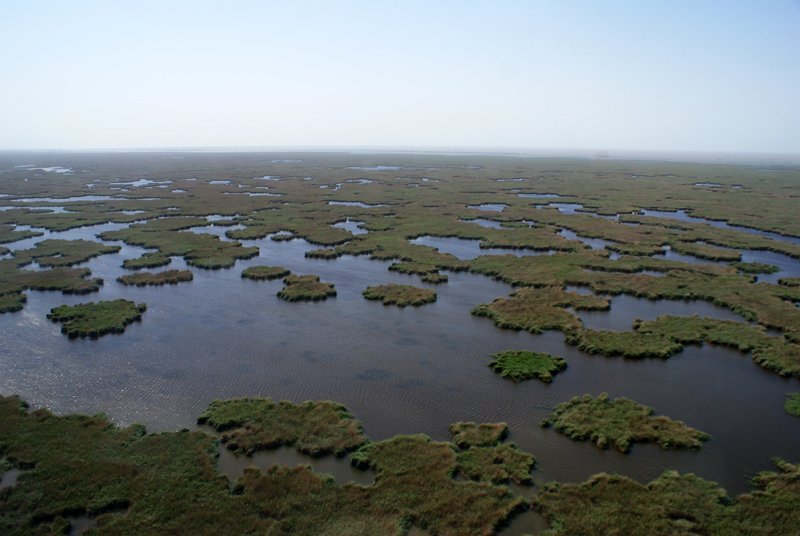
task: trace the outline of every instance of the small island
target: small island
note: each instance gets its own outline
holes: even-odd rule
[[[172,285],[193,280],[193,275],[191,271],[187,270],[168,270],[160,272],[142,272],[130,275],[120,276],[116,280],[126,286],[158,286],[168,284]]]
[[[699,449],[710,436],[688,426],[682,422],[670,419],[664,416],[653,416],[653,409],[626,398],[611,399],[606,392],[594,398],[590,395],[578,396],[557,406],[550,416],[541,423],[543,427],[552,426],[557,431],[577,441],[592,440],[599,448],[605,448],[612,444],[621,452],[628,452],[633,442],[657,442],[662,449]]]
[[[777,266],[769,264],[756,262],[732,262],[731,265],[732,266],[741,272],[751,274],[771,274],[779,272],[780,268]]]
[[[553,376],[567,368],[567,362],[563,358],[544,353],[516,350],[509,350],[493,355],[494,359],[488,366],[505,378],[517,382],[535,378],[548,383],[552,382]]]
[[[531,484],[531,472],[536,462],[532,455],[521,450],[513,443],[501,443],[509,433],[506,423],[490,423],[458,422],[450,425],[451,442],[457,447],[456,462],[456,471],[469,480],[503,484],[512,481],[518,484]]]
[[[21,292],[12,292],[0,295],[0,313],[13,312],[21,310],[26,302],[26,295]]]
[[[93,302],[74,305],[63,305],[52,309],[47,317],[55,322],[63,323],[61,331],[70,338],[83,337],[95,338],[110,333],[122,333],[128,324],[140,320],[143,313],[146,309],[146,304],[137,304],[132,301],[123,299],[118,300]]]
[[[405,307],[409,305],[417,306],[429,303],[435,302],[437,298],[436,292],[429,289],[420,288],[408,285],[388,284],[384,285],[367,287],[362,293],[365,298],[369,300],[382,300],[384,305],[396,305],[400,307]]]
[[[791,415],[795,416],[800,417],[800,392],[796,393],[793,393],[789,395],[787,400],[784,405],[785,411]]]
[[[289,275],[284,280],[285,287],[277,293],[278,297],[286,301],[320,301],[336,295],[335,285],[331,283],[321,282],[319,277],[314,275]]]
[[[243,278],[255,280],[271,280],[285,277],[290,274],[290,270],[277,266],[271,266],[261,265],[259,266],[254,266],[246,268],[242,271],[241,276]]]
[[[169,265],[171,261],[171,257],[158,252],[148,252],[137,258],[131,259],[127,259],[122,263],[122,267],[126,269],[135,270],[146,268],[154,268]]]

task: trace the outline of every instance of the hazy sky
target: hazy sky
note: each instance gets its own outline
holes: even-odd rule
[[[88,1],[0,0],[0,149],[238,146],[350,146],[626,149],[773,152],[800,152],[800,2],[796,0],[730,1],[434,1],[185,1]]]

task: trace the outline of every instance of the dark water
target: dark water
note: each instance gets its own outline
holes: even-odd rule
[[[578,235],[574,232],[566,229],[561,229],[558,234],[569,240],[578,240],[592,249],[603,249],[614,243],[607,240],[594,238],[590,238]]]
[[[145,249],[123,245],[120,253],[93,259],[84,264],[107,282],[98,294],[71,296],[53,292],[28,292],[28,305],[20,312],[0,315],[0,394],[19,393],[35,407],[44,406],[58,412],[105,413],[121,425],[141,421],[154,431],[190,427],[212,399],[259,395],[288,400],[331,399],[344,403],[363,424],[370,438],[381,440],[399,433],[426,433],[439,440],[448,439],[447,425],[458,420],[508,421],[512,440],[538,457],[534,480],[580,481],[597,472],[612,471],[647,480],[670,468],[697,473],[722,484],[732,492],[742,491],[756,472],[769,468],[771,456],[800,460],[800,429],[796,418],[783,413],[784,393],[800,390],[800,382],[779,377],[756,366],[748,356],[716,346],[690,347],[668,360],[630,361],[586,355],[565,344],[560,332],[539,335],[496,328],[489,320],[469,315],[474,306],[508,294],[512,288],[488,278],[463,272],[451,273],[449,283],[436,286],[438,302],[417,308],[398,308],[362,299],[361,291],[370,284],[401,283],[425,286],[418,277],[387,271],[389,263],[348,256],[333,261],[305,259],[304,251],[317,248],[301,240],[278,243],[267,238],[243,243],[261,247],[260,257],[238,262],[234,269],[214,271],[194,269],[195,281],[162,287],[125,287],[115,282],[124,259],[138,257]],[[538,424],[555,405],[575,395],[605,391],[614,396],[627,396],[711,434],[713,439],[699,452],[666,452],[653,445],[637,445],[629,456],[573,441]],[[56,305],[125,297],[149,305],[142,321],[129,326],[125,333],[92,340],[69,340],[45,316]],[[513,385],[488,369],[491,354],[508,349],[529,349],[565,356],[570,366],[549,385],[534,381]],[[338,296],[320,303],[287,303],[276,298],[281,281],[257,282],[240,278],[241,269],[257,264],[283,265],[300,274],[315,274],[336,285]],[[621,299],[595,321],[626,324],[633,318],[680,311],[695,312],[698,303],[644,302]],[[49,237],[87,238],[122,225],[107,224],[24,240],[7,246],[17,250]],[[702,305],[702,314],[725,315],[727,311]],[[187,268],[183,260],[175,258],[169,268]],[[206,227],[198,231],[225,231],[226,227]]]

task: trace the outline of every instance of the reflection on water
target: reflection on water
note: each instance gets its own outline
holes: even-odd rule
[[[424,285],[417,276],[387,271],[391,263],[346,255],[332,262],[305,258],[305,252],[316,247],[300,239],[278,243],[267,238],[241,242],[261,249],[258,257],[238,262],[233,269],[212,271],[188,267],[181,258],[173,258],[171,268],[192,270],[194,281],[170,287],[126,287],[116,282],[123,260],[139,257],[146,249],[124,245],[118,254],[100,256],[82,264],[106,281],[100,292],[85,296],[30,291],[24,310],[0,316],[0,393],[18,393],[35,407],[44,406],[59,412],[106,413],[118,423],[144,422],[153,432],[191,426],[213,398],[260,396],[289,400],[328,399],[342,402],[363,423],[367,434],[376,441],[401,433],[425,433],[438,440],[448,440],[448,424],[461,420],[509,423],[512,441],[538,458],[534,480],[580,481],[599,471],[619,472],[646,481],[671,468],[695,473],[719,482],[733,494],[747,488],[749,476],[767,468],[773,455],[797,460],[800,430],[792,416],[783,413],[784,392],[800,390],[800,383],[760,369],[748,356],[721,347],[693,345],[667,360],[631,361],[587,355],[566,344],[560,332],[537,334],[496,328],[488,319],[471,316],[470,309],[513,291],[508,285],[466,272],[449,273],[449,283],[436,286],[438,301],[421,308],[386,307],[361,297],[365,286],[390,283]],[[701,451],[663,451],[653,445],[636,445],[629,456],[575,441],[537,425],[555,405],[577,395],[607,391],[612,396],[627,396],[712,435]],[[149,305],[141,322],[130,325],[124,334],[92,340],[69,340],[45,315],[56,305],[122,298]],[[282,265],[297,273],[315,274],[337,286],[337,297],[320,303],[289,303],[276,298],[282,282],[241,279],[241,269],[258,264]],[[490,355],[508,349],[528,349],[563,356],[569,367],[550,384],[533,381],[514,384],[489,370]],[[620,322],[669,311],[683,303],[624,301],[614,303],[607,319],[622,314]],[[48,237],[92,239],[99,231],[125,227],[119,224],[106,224],[30,238],[7,246],[27,248]]]
[[[466,239],[451,237],[444,237],[422,236],[409,241],[414,244],[437,248],[440,252],[450,254],[462,260],[470,260],[482,255],[506,255],[510,254],[520,257],[524,256],[547,255],[555,254],[554,250],[539,251],[530,249],[496,248],[480,248],[480,240],[476,239]]]
[[[332,225],[332,227],[339,228],[346,230],[352,234],[357,235],[367,234],[369,232],[365,229],[363,229],[364,221],[352,220],[348,217],[345,222],[338,222]]]
[[[475,209],[484,211],[497,212],[502,212],[508,205],[500,203],[484,203],[477,205],[469,205],[467,208]]]
[[[645,320],[653,320],[662,315],[688,316],[697,315],[701,317],[745,322],[746,320],[732,311],[722,307],[716,306],[709,302],[698,300],[652,300],[626,295],[610,296],[611,307],[610,311],[575,311],[587,328],[599,330],[630,331],[634,321],[638,319]]]
[[[561,229],[558,234],[569,240],[577,240],[595,250],[599,249],[603,249],[614,243],[608,240],[584,237],[576,234],[576,233],[567,229]]]

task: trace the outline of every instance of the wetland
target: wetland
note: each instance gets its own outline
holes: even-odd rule
[[[312,490],[340,531],[536,534],[549,525],[558,535],[585,531],[627,497],[642,497],[642,533],[667,534],[671,522],[658,513],[670,508],[713,534],[733,534],[759,524],[783,535],[800,503],[792,479],[800,456],[800,427],[796,412],[800,373],[800,225],[797,221],[800,170],[789,167],[764,171],[752,166],[453,155],[371,155],[298,153],[152,154],[0,154],[0,238],[0,396],[18,395],[32,407],[19,414],[20,399],[5,398],[0,435],[0,529],[17,534],[35,515],[42,533],[86,522],[102,533],[131,531],[161,490],[181,501],[199,493],[215,507],[174,518],[172,528],[223,521],[243,531],[323,530],[324,519],[301,500],[293,506],[305,518],[285,517],[289,505],[268,501],[269,489]],[[151,468],[136,489],[115,488],[108,467],[131,472],[147,459],[167,475],[192,473],[193,490],[169,487]],[[83,465],[68,478],[87,492],[73,501],[53,485],[78,458]],[[82,439],[55,456],[46,443],[76,430]],[[364,296],[388,303],[426,303],[421,307],[381,307]],[[21,165],[82,171],[38,174]],[[51,498],[51,507],[36,510],[34,499],[40,492]],[[465,501],[475,501],[474,517],[457,516]],[[577,512],[570,506],[589,497],[598,506]],[[22,444],[23,434],[41,434],[40,446]],[[693,498],[677,508],[670,488]],[[697,514],[713,498],[714,520]],[[131,453],[114,451],[121,442],[137,446]],[[258,192],[264,183],[273,195],[225,195]],[[172,447],[184,454],[167,460]],[[548,418],[556,430],[539,426]]]

